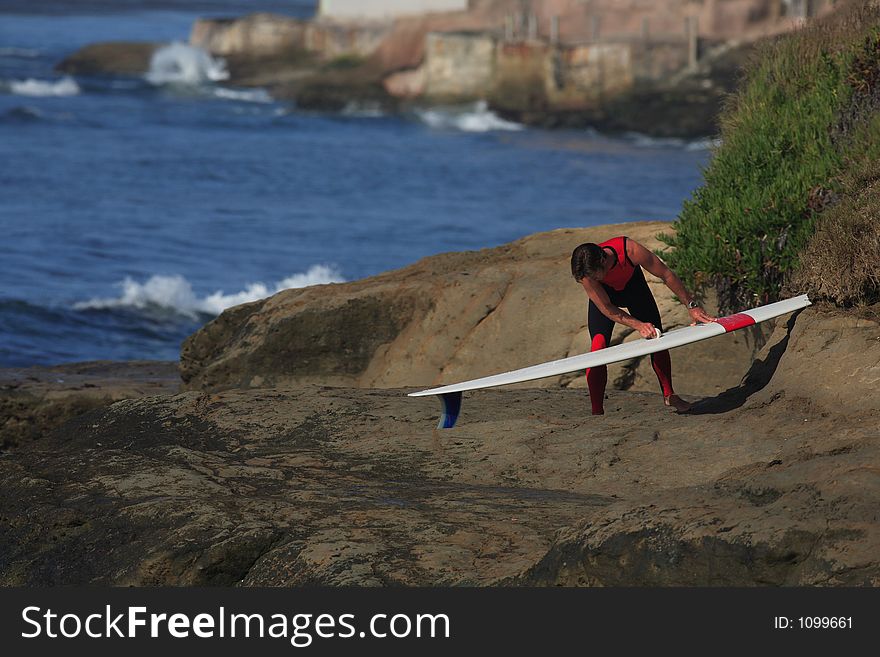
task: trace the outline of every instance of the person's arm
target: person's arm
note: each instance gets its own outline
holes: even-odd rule
[[[656,330],[653,324],[641,321],[630,315],[611,302],[609,297],[602,285],[586,277],[580,281],[590,299],[604,315],[613,321],[629,327],[637,331],[643,338],[650,339],[656,337]]]
[[[693,299],[677,275],[659,258],[652,252],[634,240],[627,239],[627,253],[634,264],[639,265],[660,279],[686,307]],[[707,323],[715,321],[715,317],[708,315],[700,306],[693,308],[687,308],[693,322]]]

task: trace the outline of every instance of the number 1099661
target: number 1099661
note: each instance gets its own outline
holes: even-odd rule
[[[804,616],[793,618],[778,616],[774,618],[774,629],[852,629],[853,625],[852,617]]]

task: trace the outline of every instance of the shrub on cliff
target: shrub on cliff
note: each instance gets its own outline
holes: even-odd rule
[[[876,185],[861,189],[878,169],[869,164],[877,158],[880,103],[880,9],[861,2],[793,34],[764,44],[748,66],[738,91],[729,99],[721,118],[722,143],[704,174],[704,183],[682,209],[674,235],[660,238],[675,249],[667,255],[670,264],[694,287],[712,283],[718,291],[721,311],[731,311],[776,299],[803,256],[808,256],[795,278],[800,287],[842,303],[871,301],[878,294],[876,277],[868,266],[840,267],[840,254],[859,252],[858,261],[867,262],[880,228],[870,217],[878,207]]]
[[[800,257],[800,263],[793,274],[790,289],[808,292],[813,299],[824,298],[845,306],[880,303],[880,230],[877,225],[880,218],[880,160],[865,162],[864,168],[848,174],[843,181],[844,189],[841,201],[821,214],[818,220],[815,234]],[[880,146],[880,130],[876,130],[876,143]]]

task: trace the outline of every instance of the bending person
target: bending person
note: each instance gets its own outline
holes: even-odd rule
[[[646,339],[656,338],[656,329],[663,330],[659,310],[642,272],[642,267],[661,279],[687,308],[693,323],[715,321],[714,317],[707,315],[685,288],[678,276],[654,254],[636,241],[620,236],[608,240],[600,244],[586,243],[574,248],[571,259],[571,271],[575,280],[582,284],[589,298],[588,311],[588,326],[591,338],[591,352],[607,347],[610,343],[614,323],[620,323],[637,331]],[[674,408],[678,412],[686,412],[692,406],[675,394],[672,384],[671,363],[668,349],[651,355],[652,366],[659,380],[665,404]],[[593,415],[604,414],[604,395],[607,382],[607,365],[587,369],[587,379]]]

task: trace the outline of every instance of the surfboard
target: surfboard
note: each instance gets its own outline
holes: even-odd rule
[[[453,428],[458,418],[461,408],[462,392],[529,381],[575,372],[589,368],[614,363],[693,343],[730,332],[790,313],[811,305],[808,296],[804,295],[766,305],[717,319],[713,322],[674,329],[655,338],[636,340],[589,353],[547,362],[515,370],[449,385],[411,393],[407,396],[416,397],[436,395],[441,398],[443,409],[438,428]]]

